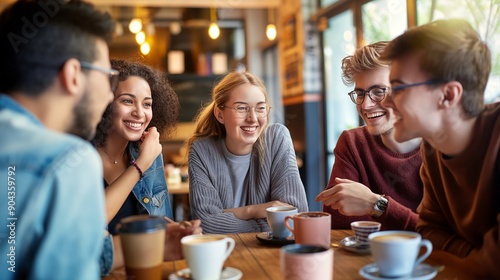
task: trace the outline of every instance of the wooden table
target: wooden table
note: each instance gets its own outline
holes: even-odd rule
[[[263,245],[256,239],[256,233],[243,233],[239,234],[227,234],[236,241],[235,249],[223,265],[236,268],[243,272],[243,279],[255,280],[268,279],[281,279],[280,264],[280,247],[271,247]],[[334,279],[363,279],[358,272],[361,267],[374,261],[370,254],[364,255],[349,252],[341,248],[334,247],[334,260],[332,265],[334,266]],[[453,258],[445,256],[449,254],[439,252],[434,253],[424,262],[431,265],[445,265],[444,270],[440,271],[434,279],[475,279],[461,269],[459,265],[453,261]],[[179,261],[165,262],[163,269],[163,279],[167,279],[170,274],[176,271],[188,267],[184,259]],[[345,237],[353,235],[351,230],[332,230],[331,240],[333,244],[337,244]],[[103,280],[109,280],[126,279],[124,268],[113,272],[109,277],[104,277]]]
[[[189,183],[187,182],[183,182],[179,183],[167,183],[169,194],[189,194]]]

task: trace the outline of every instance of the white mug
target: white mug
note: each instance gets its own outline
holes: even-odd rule
[[[429,240],[423,239],[423,241],[419,233],[410,231],[382,231],[369,234],[371,253],[378,267],[380,275],[386,277],[401,277],[411,275],[415,267],[428,257],[432,251],[432,244]],[[425,247],[426,251],[422,256],[418,257],[421,247]]]
[[[235,240],[224,235],[189,235],[191,236],[186,236],[181,239],[182,249],[193,279],[200,280],[220,280],[222,268],[225,261],[235,247]]]
[[[275,238],[282,239],[291,236],[292,234],[290,230],[285,227],[284,221],[286,216],[290,216],[296,214],[298,210],[296,207],[290,206],[277,206],[273,207],[266,208],[267,221],[270,228],[272,232],[272,237]]]

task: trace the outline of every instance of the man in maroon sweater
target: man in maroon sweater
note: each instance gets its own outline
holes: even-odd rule
[[[349,228],[352,221],[363,220],[375,220],[381,222],[383,229],[405,229],[414,230],[418,217],[415,211],[422,198],[422,183],[418,173],[421,163],[421,157],[419,151],[421,139],[414,139],[403,143],[395,142],[393,125],[395,120],[392,110],[382,107],[380,103],[386,95],[390,88],[389,77],[390,70],[387,63],[378,58],[388,42],[378,42],[358,49],[352,56],[348,56],[342,60],[343,79],[346,84],[355,84],[355,89],[349,94],[366,126],[344,131],[341,135],[334,150],[335,161],[327,188],[316,197],[316,201],[322,201],[324,205],[323,210],[332,214],[332,228],[344,229]]]
[[[436,21],[407,31],[395,39],[386,48],[382,56],[392,62],[390,77],[392,92],[383,105],[392,108],[396,117],[394,138],[399,141],[407,141],[416,137],[423,137],[422,154],[423,164],[420,172],[424,186],[424,196],[419,209],[418,231],[433,243],[435,250],[443,250],[461,258],[462,266],[478,274],[477,279],[500,279],[500,143],[500,102],[484,105],[484,94],[491,67],[491,55],[487,45],[467,21],[460,19]]]

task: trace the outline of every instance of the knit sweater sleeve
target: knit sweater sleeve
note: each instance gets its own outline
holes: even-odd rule
[[[330,213],[332,217],[332,228],[342,229],[349,228],[351,222],[359,220],[375,220],[381,223],[383,229],[397,229],[414,230],[419,216],[410,208],[408,203],[410,199],[404,195],[412,194],[420,199],[422,190],[422,185],[418,175],[418,166],[420,166],[421,160],[417,150],[408,154],[400,155],[391,152],[379,141],[367,132],[366,128],[362,127],[342,132],[334,150],[335,160],[326,190],[336,185],[335,178],[343,178],[358,182],[366,186],[374,193],[387,196],[388,206],[383,215],[375,219],[369,215],[359,216],[344,216],[337,210],[333,209],[329,206],[324,206],[323,211]],[[394,186],[401,186],[406,189],[403,196]],[[400,200],[405,200],[408,204],[403,204]],[[402,176],[405,171],[407,176]]]
[[[258,219],[242,220],[238,218],[231,213],[224,212],[224,209],[232,208],[233,202],[233,194],[228,170],[221,152],[217,147],[217,142],[210,139],[206,139],[193,143],[189,152],[189,158],[188,163],[189,167],[190,193],[190,203],[192,218],[201,220],[201,227],[205,233],[227,233],[250,232],[260,232],[267,229],[267,222],[263,219]]]
[[[304,187],[300,177],[297,165],[296,157],[291,137],[287,128],[280,124],[275,124],[268,127],[266,138],[267,159],[264,164],[264,168],[270,170],[270,200],[278,200],[297,207],[299,212],[304,212],[308,211],[308,206]],[[266,172],[261,172],[261,174],[266,174]]]
[[[359,168],[357,167],[355,158],[359,157],[358,151],[349,147],[348,132],[344,131],[340,136],[337,142],[334,152],[335,159],[329,181],[326,188],[329,189],[336,185],[335,180],[338,177],[360,182]],[[323,205],[323,211],[331,214],[331,225],[333,229],[350,229],[350,223],[356,220],[360,220],[360,217],[351,217],[343,215],[337,210],[330,207],[331,206]],[[369,216],[363,216],[362,220],[370,220]]]

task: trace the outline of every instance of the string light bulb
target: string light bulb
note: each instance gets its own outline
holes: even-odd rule
[[[142,29],[142,20],[137,18],[133,18],[129,24],[129,29],[131,33],[135,34],[141,31]]]
[[[151,49],[150,50],[150,46],[148,42],[144,42],[144,43],[140,45],[140,50],[143,55],[147,55],[149,54]]]
[[[136,41],[139,45],[143,44],[146,40],[146,36],[144,31],[139,31],[141,32],[138,32],[135,36]]]
[[[216,11],[214,6],[211,6],[210,9],[210,21],[211,23],[209,28],[208,33],[211,39],[215,39],[214,40],[218,38],[220,34],[220,30],[216,22],[217,22],[217,20]]]
[[[214,22],[212,23],[211,23],[209,28],[208,33],[210,37],[210,38],[214,39],[214,40],[218,38],[220,34],[220,30],[216,23]]]
[[[274,9],[270,8],[268,12],[268,24],[266,28],[266,35],[269,40],[272,41],[276,38],[277,34],[276,26],[274,23]]]

